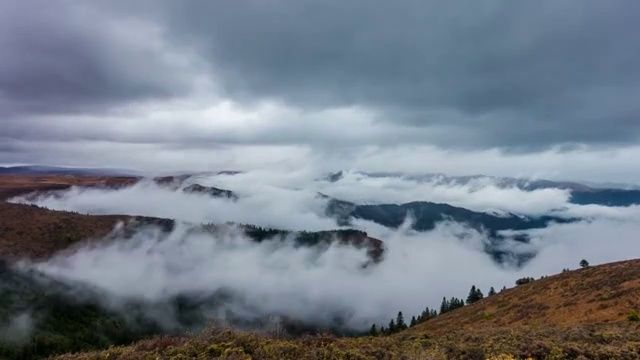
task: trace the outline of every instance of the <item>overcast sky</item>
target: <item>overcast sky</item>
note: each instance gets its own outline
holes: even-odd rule
[[[323,170],[351,169],[522,176],[640,183],[640,41],[640,2],[633,0],[464,1],[278,0],[217,1],[117,1],[0,0],[0,164],[23,163],[131,168],[156,171],[311,167]]]

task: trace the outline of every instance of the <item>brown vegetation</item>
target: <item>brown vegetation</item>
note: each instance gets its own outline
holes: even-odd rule
[[[118,222],[130,218],[126,216],[93,216],[61,211],[52,211],[30,205],[14,204],[0,202],[0,257],[24,257],[39,258],[46,257],[56,252],[85,239],[103,237],[109,233]]]
[[[37,192],[68,189],[72,186],[99,187],[115,188],[132,185],[141,179],[134,177],[85,176],[75,175],[44,175],[40,176],[18,175],[0,175],[0,257],[26,257],[39,258],[48,256],[53,253],[85,239],[102,237],[109,233],[118,221],[128,219],[128,216],[92,216],[60,211],[52,211],[34,206],[6,203],[5,200],[12,197]]]
[[[489,327],[538,326],[572,326],[586,324],[626,322],[630,312],[640,310],[640,260],[630,260],[589,267],[543,278],[505,291],[479,301],[471,306],[466,306],[421,324],[409,330],[411,332],[425,332],[433,334],[440,334],[459,329],[472,330],[485,329]]]
[[[494,359],[498,360],[521,359],[559,360],[564,359],[639,359],[640,326],[628,324],[614,325],[582,326],[566,328],[542,327],[490,328],[472,332],[460,330],[450,332],[438,337],[405,332],[389,337],[339,338],[325,335],[304,337],[300,339],[288,339],[214,328],[201,334],[189,337],[160,337],[142,341],[129,347],[113,347],[105,351],[59,356],[58,360],[114,360],[118,359],[139,360],[174,359],[293,360],[336,360],[347,359],[366,360],[391,359],[414,360],[430,360],[460,359],[469,360]]]
[[[128,347],[116,347],[100,352],[62,356],[60,360],[127,359],[334,359],[584,359],[640,359],[640,323],[634,320],[640,297],[640,260],[632,260],[585,268],[548,277],[507,290],[464,307],[439,316],[395,335],[353,338],[340,338],[329,336],[317,336],[300,339],[289,339],[213,328],[202,334],[189,337],[163,337],[147,340]]]
[[[120,177],[100,176],[68,175],[44,175],[40,176],[22,175],[0,175],[0,200],[5,200],[14,196],[24,195],[36,191],[41,192],[55,190],[63,190],[74,186],[116,188],[133,185],[141,179],[137,177],[128,177],[124,176]]]

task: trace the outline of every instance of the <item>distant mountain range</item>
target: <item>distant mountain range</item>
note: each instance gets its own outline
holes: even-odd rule
[[[350,226],[354,219],[360,219],[374,222],[389,228],[399,228],[408,218],[414,231],[429,231],[434,229],[439,222],[449,221],[460,224],[486,234],[490,242],[485,244],[484,250],[499,263],[514,262],[514,265],[520,266],[535,256],[535,253],[526,253],[514,254],[503,250],[503,244],[506,239],[527,243],[530,239],[525,233],[517,233],[533,229],[545,228],[553,223],[568,223],[581,220],[576,218],[565,218],[554,216],[545,216],[535,217],[518,215],[510,213],[494,214],[474,211],[446,204],[419,201],[402,204],[361,205],[332,198],[324,194],[318,194],[319,197],[328,199],[325,215],[335,218],[340,226]],[[500,232],[505,230],[514,231],[515,235],[505,235]]]
[[[439,223],[448,221],[462,225],[486,234],[489,240],[484,249],[498,262],[513,261],[514,254],[503,251],[505,240],[528,242],[530,238],[525,234],[528,230],[544,228],[554,223],[561,224],[575,222],[583,219],[562,217],[552,214],[540,216],[529,216],[508,212],[495,213],[475,211],[446,204],[427,201],[414,201],[406,203],[358,204],[319,193],[320,198],[327,200],[324,215],[336,219],[336,225],[342,227],[352,226],[354,220],[367,220],[389,228],[398,228],[410,219],[412,229],[421,232],[433,230]],[[358,176],[367,177],[398,177],[419,182],[428,182],[436,184],[479,187],[491,184],[503,188],[515,187],[524,191],[532,191],[540,189],[562,189],[570,192],[570,202],[579,205],[627,206],[640,204],[640,189],[598,188],[579,183],[480,176],[451,177],[439,174],[423,175],[408,175],[389,173],[354,173]],[[232,201],[241,201],[240,196],[232,190],[209,186],[204,186],[197,183],[198,176],[186,175],[156,177],[149,180],[169,190],[208,195],[213,198],[220,198]],[[24,167],[2,168],[4,172],[61,174],[68,172],[72,174],[86,174],[95,171],[109,172],[113,170],[93,169],[79,169],[40,167]],[[339,182],[353,173],[337,172],[320,179],[322,181]],[[521,253],[516,255],[516,264],[521,265],[536,254]],[[144,178],[131,178],[134,180],[125,182],[122,186],[130,186]],[[114,189],[122,187],[106,184],[93,186],[102,186]],[[220,174],[236,175],[236,172],[221,172]]]
[[[499,214],[493,214],[482,212],[478,212],[446,204],[419,201],[402,204],[359,205],[352,203],[335,199],[330,199],[326,211],[327,215],[337,218],[339,222],[346,225],[353,219],[360,219],[372,221],[387,227],[398,228],[410,217],[413,221],[413,229],[417,231],[428,231],[433,229],[438,222],[447,221],[457,222],[478,230],[486,230],[490,236],[496,236],[500,230],[524,230],[547,227],[551,222],[564,223],[578,220],[551,216],[532,217],[509,213]]]
[[[128,175],[135,176],[141,176],[145,172],[129,169],[95,168],[69,167],[64,167],[40,165],[22,165],[18,166],[0,166],[0,175],[6,174],[13,175],[111,175],[124,176]],[[178,173],[185,175],[176,175],[174,171],[170,176],[159,175],[159,177],[165,177],[170,178],[182,176],[190,176],[198,174],[236,175],[242,173],[242,171],[234,170],[223,170],[214,172],[197,172],[183,171]]]
[[[0,175],[6,174],[9,175],[114,175],[132,175],[137,173],[135,171],[119,169],[97,168],[72,168],[35,165],[28,165],[26,166],[18,166],[0,167]]]
[[[640,186],[628,184],[603,184],[570,182],[566,181],[537,180],[502,177],[495,177],[482,175],[462,176],[449,176],[441,174],[407,175],[401,173],[381,172],[372,173],[362,172],[354,172],[359,175],[372,178],[389,177],[401,178],[418,182],[427,182],[439,185],[450,185],[457,186],[491,184],[500,188],[517,188],[527,191],[543,189],[558,189],[570,191],[570,202],[581,205],[628,206],[640,204]],[[333,182],[339,182],[346,174],[344,170],[326,175],[322,180]],[[608,185],[616,187],[606,187]]]

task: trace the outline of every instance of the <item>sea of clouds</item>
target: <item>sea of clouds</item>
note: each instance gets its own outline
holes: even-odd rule
[[[303,170],[297,172],[254,171],[237,174],[216,174],[193,176],[182,185],[194,183],[232,190],[241,197],[236,202],[200,194],[188,194],[144,181],[134,186],[116,190],[74,188],[56,196],[48,195],[30,201],[17,197],[14,202],[30,202],[52,209],[94,214],[125,214],[172,218],[182,221],[168,237],[157,231],[141,231],[128,239],[117,239],[99,246],[86,247],[31,266],[59,280],[82,282],[96,287],[115,297],[158,301],[182,294],[205,294],[228,288],[242,297],[242,304],[229,304],[239,311],[282,315],[327,325],[336,313],[346,314],[348,328],[363,330],[374,322],[385,323],[401,309],[408,319],[428,306],[437,309],[443,296],[465,297],[472,285],[479,286],[486,294],[490,287],[512,287],[516,279],[526,276],[552,275],[566,268],[576,268],[582,257],[595,264],[640,257],[637,235],[640,231],[640,207],[616,208],[592,205],[584,206],[570,204],[568,191],[557,189],[527,191],[513,187],[502,187],[485,180],[465,184],[419,181],[401,177],[372,177],[349,171],[337,182],[326,181],[319,174]],[[485,235],[456,223],[442,223],[430,232],[416,232],[405,226],[398,229],[389,229],[367,221],[357,220],[351,226],[385,242],[384,260],[374,266],[360,267],[366,259],[365,250],[337,244],[321,250],[295,246],[292,241],[255,243],[239,231],[209,234],[189,231],[195,224],[233,222],[293,230],[326,230],[338,228],[335,221],[323,215],[327,200],[317,196],[318,192],[357,203],[401,203],[411,201],[443,202],[477,211],[503,211],[535,216],[552,212],[586,219],[577,223],[557,225],[529,232],[531,243],[504,242],[503,246],[513,252],[536,250],[537,256],[522,268],[513,268],[495,263],[483,250]]]

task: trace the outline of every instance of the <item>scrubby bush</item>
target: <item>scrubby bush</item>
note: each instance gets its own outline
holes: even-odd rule
[[[515,284],[518,285],[523,285],[535,281],[535,279],[531,277],[523,277],[525,278],[521,278],[517,280],[516,280]]]

